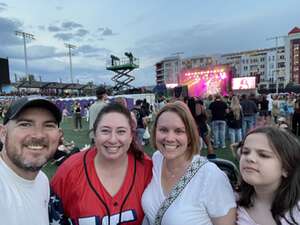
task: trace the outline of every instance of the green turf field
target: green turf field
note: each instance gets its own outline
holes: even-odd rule
[[[83,147],[85,144],[89,144],[88,131],[88,124],[84,118],[82,121],[83,129],[80,131],[75,131],[74,128],[74,124],[72,118],[67,118],[62,122],[61,126],[64,132],[64,136],[67,141],[69,141],[73,140],[79,148]],[[236,163],[237,165],[237,163],[234,159],[229,149],[229,148],[225,149],[217,149],[215,150],[218,158],[222,158],[230,160]],[[50,179],[52,177],[55,172],[57,167],[55,165],[48,163],[43,169]],[[151,146],[145,146],[145,151],[151,156],[154,150]],[[201,150],[201,155],[206,155],[206,149]]]

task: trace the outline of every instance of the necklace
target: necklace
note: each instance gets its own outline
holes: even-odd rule
[[[169,178],[173,179],[181,177],[183,175],[190,164],[190,161],[186,161],[188,162],[182,167],[178,167],[174,169],[178,172],[172,172],[168,167],[166,161],[164,162],[165,166],[166,177]]]

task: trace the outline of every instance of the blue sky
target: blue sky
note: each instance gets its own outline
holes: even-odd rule
[[[59,81],[59,77],[65,82],[70,82],[69,61],[64,43],[69,43],[77,46],[72,57],[74,80],[83,83],[91,81],[97,84],[105,83],[112,84],[111,79],[113,74],[105,69],[105,64],[110,54],[121,56],[127,51],[131,51],[140,61],[140,68],[132,73],[136,78],[133,84],[139,86],[155,84],[155,63],[164,58],[178,52],[184,52],[183,57],[224,53],[271,47],[275,45],[275,41],[267,41],[267,37],[286,35],[294,26],[300,26],[300,0],[212,0],[208,1],[194,0],[181,1],[177,0],[154,0],[150,1],[132,0],[50,0],[0,0],[0,57],[9,58],[11,80],[14,81],[14,75],[23,76],[25,72],[23,44],[22,39],[13,33],[17,30],[34,34],[35,40],[27,43],[28,65],[28,71],[45,81]]]

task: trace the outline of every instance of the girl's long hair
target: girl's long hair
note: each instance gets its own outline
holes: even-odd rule
[[[249,132],[242,142],[242,147],[241,152],[242,154],[245,139],[251,134],[260,133],[266,135],[270,145],[282,163],[283,170],[287,173],[287,177],[283,177],[279,186],[275,193],[271,208],[271,212],[274,219],[278,225],[281,225],[280,219],[283,218],[288,224],[299,225],[299,221],[296,221],[292,209],[300,211],[298,203],[300,199],[300,143],[297,137],[285,129],[277,128],[279,127],[259,127]],[[254,187],[241,179],[241,182],[239,186],[239,196],[238,205],[248,208],[252,207],[255,203],[253,202],[255,193]],[[290,218],[286,217],[288,214]]]
[[[233,96],[231,102],[230,107],[233,113],[235,119],[238,120],[240,119],[241,115],[241,108],[239,100],[237,96]]]

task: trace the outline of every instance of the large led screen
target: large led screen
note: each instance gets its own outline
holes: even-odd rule
[[[255,89],[256,87],[256,78],[254,77],[241,77],[239,78],[233,78],[232,81],[232,90],[244,90]]]

